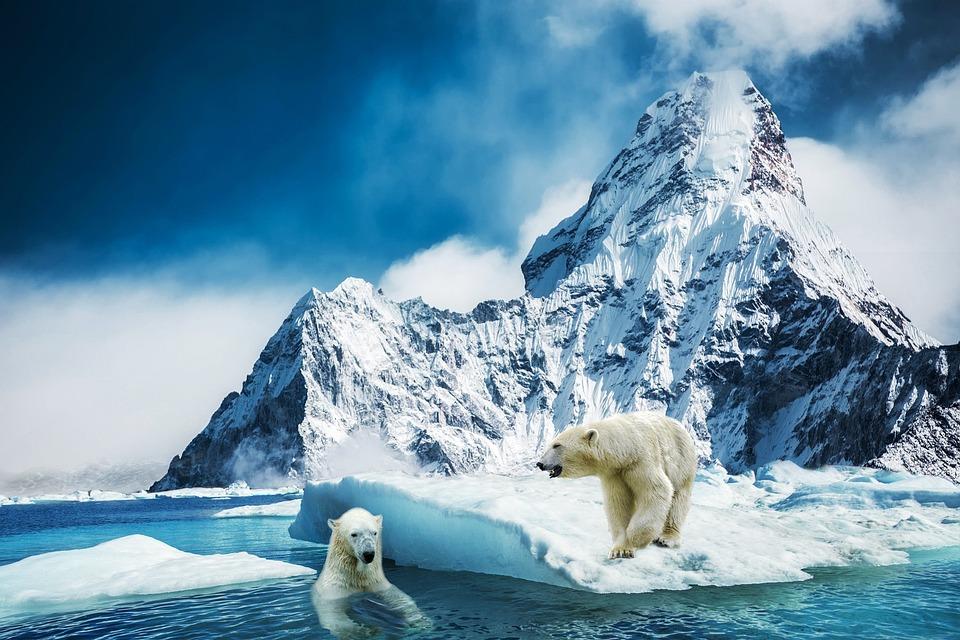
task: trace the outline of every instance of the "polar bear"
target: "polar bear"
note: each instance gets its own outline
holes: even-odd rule
[[[566,429],[548,445],[536,467],[549,472],[550,477],[576,478],[599,475],[602,484],[605,510],[613,542],[609,558],[632,558],[635,550],[655,541],[662,546],[677,547],[680,541],[680,531],[687,514],[697,465],[697,457],[692,437],[677,420],[652,412],[638,412]]]
[[[356,623],[348,614],[354,602],[351,598],[359,594],[372,594],[376,606],[385,608],[406,627],[429,628],[429,620],[423,615],[410,597],[387,580],[382,567],[382,516],[375,516],[361,508],[352,508],[336,519],[327,520],[332,533],[325,562],[320,575],[312,590],[312,599],[321,625],[338,638],[368,637],[376,634],[376,630],[367,625]]]

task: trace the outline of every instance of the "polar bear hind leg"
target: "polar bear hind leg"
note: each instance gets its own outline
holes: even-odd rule
[[[679,546],[681,537],[681,529],[689,510],[693,484],[692,479],[674,490],[671,505],[666,517],[666,521],[662,532],[656,541],[659,545],[670,548],[675,548]]]

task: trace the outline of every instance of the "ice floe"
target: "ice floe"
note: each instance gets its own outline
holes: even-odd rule
[[[248,505],[221,510],[213,514],[213,517],[220,518],[253,517],[293,517],[297,515],[301,506],[301,499],[294,499],[279,502],[261,505]]]
[[[280,561],[266,559],[243,552],[207,555],[187,553],[145,535],[129,535],[88,548],[39,554],[0,567],[0,614],[11,614],[20,610],[48,606],[62,606],[124,597],[152,595],[224,586],[232,584],[315,574],[313,569]]]
[[[608,560],[609,538],[597,479],[574,480],[486,475],[450,477],[430,477],[373,473],[307,485],[299,514],[289,531],[294,538],[324,543],[328,540],[327,518],[337,516],[350,507],[359,506],[384,516],[383,554],[402,565],[441,570],[461,570],[501,575],[600,592],[643,592],[659,589],[684,589],[696,585],[727,585],[805,580],[810,577],[805,568],[862,564],[882,565],[908,562],[907,549],[960,545],[960,488],[945,480],[870,469],[836,467],[807,471],[790,462],[777,462],[745,475],[729,475],[719,466],[699,471],[682,547],[673,550],[650,546],[631,560]]]

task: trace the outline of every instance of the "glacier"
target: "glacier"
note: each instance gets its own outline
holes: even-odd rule
[[[307,484],[301,509],[289,530],[292,537],[325,544],[330,540],[326,520],[359,505],[384,518],[382,542],[385,556],[402,565],[437,570],[487,573],[597,592],[635,593],[710,585],[717,586],[807,580],[812,567],[908,563],[908,550],[960,546],[960,488],[945,479],[868,468],[828,467],[817,470],[803,469],[790,462],[777,462],[744,474],[730,475],[717,464],[701,469],[694,487],[693,504],[680,549],[646,547],[631,560],[607,560],[610,543],[598,479],[566,480],[532,476],[510,477],[490,474],[435,477],[395,473],[372,473]]]
[[[135,534],[108,541],[89,548],[50,552],[28,557],[11,564],[0,566],[0,618],[39,608],[70,608],[113,599],[153,595],[224,586],[233,584],[316,574],[313,569],[280,561],[264,559],[245,552],[205,555],[184,552],[148,536]]]
[[[546,442],[569,425],[635,410],[659,410],[681,421],[694,435],[702,465],[718,462],[735,473],[785,458],[804,466],[863,465],[960,480],[960,347],[938,345],[879,292],[865,269],[807,205],[780,123],[770,104],[744,72],[694,73],[681,88],[666,93],[646,109],[626,145],[599,175],[584,206],[535,241],[522,266],[527,291],[517,299],[483,301],[467,314],[437,309],[418,299],[394,302],[363,280],[349,277],[331,292],[308,290],[267,344],[240,389],[227,395],[206,426],[171,463],[151,491],[246,481],[255,487],[335,476],[335,449],[359,433],[371,434],[400,456],[438,474],[485,472],[514,474],[528,468]]]

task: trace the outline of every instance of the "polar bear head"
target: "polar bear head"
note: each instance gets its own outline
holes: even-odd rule
[[[348,549],[358,562],[369,564],[376,560],[381,548],[380,537],[382,526],[382,515],[375,516],[361,508],[352,508],[336,519],[329,519],[328,524],[332,532],[331,546]]]
[[[598,467],[600,454],[598,446],[599,435],[597,430],[583,426],[569,427],[557,436],[548,446],[537,465],[539,469],[549,472],[551,478],[559,477],[572,478],[578,478],[593,475]]]

